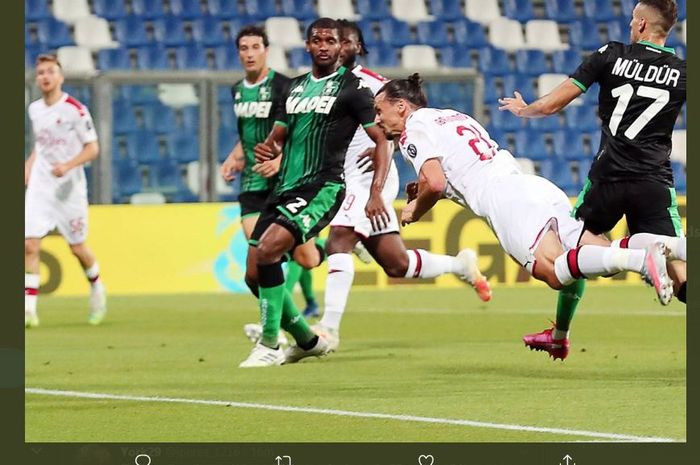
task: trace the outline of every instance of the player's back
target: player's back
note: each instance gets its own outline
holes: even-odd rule
[[[599,113],[602,123],[601,145],[590,174],[592,180],[614,181],[640,179],[653,179],[672,185],[673,180],[669,157],[671,149],[671,137],[676,119],[686,99],[686,61],[675,56],[673,49],[642,41],[627,45],[612,41],[594,53],[590,68],[598,68],[596,80],[600,83]],[[585,74],[586,70],[580,68],[578,72]]]

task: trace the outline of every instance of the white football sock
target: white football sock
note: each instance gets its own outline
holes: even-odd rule
[[[40,278],[39,274],[25,273],[25,313],[36,313],[38,295],[38,291],[40,283]]]
[[[86,269],[84,269],[85,274],[87,278],[90,282],[93,285],[98,283],[100,279],[99,272],[100,271],[98,262],[96,260],[93,265],[90,267]]]
[[[329,270],[326,281],[325,295],[324,299],[325,305],[323,316],[320,322],[321,325],[338,330],[346,307],[349,294],[352,284],[354,276],[354,265],[352,255],[344,253],[336,253],[328,256],[327,261]]]
[[[638,233],[621,239],[614,240],[611,244],[615,247],[620,247],[634,249],[644,249],[653,244],[659,242],[663,243],[670,252],[669,258],[687,261],[686,248],[686,237],[678,237],[659,235],[647,233]]]
[[[434,254],[422,249],[411,249],[407,251],[409,263],[405,278],[433,278],[448,273],[459,273],[463,272],[463,265],[456,257]]]
[[[607,247],[591,245],[584,245],[566,252],[555,259],[555,274],[562,285],[566,285],[581,277],[589,278],[614,274],[621,271],[633,271],[639,273],[643,267],[646,251],[639,249],[624,249],[613,247]]]

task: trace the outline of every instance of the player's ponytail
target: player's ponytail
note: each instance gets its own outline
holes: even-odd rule
[[[393,80],[384,85],[377,94],[385,93],[387,99],[392,100],[403,99],[408,101],[419,108],[426,107],[428,103],[427,98],[422,87],[422,79],[419,73],[414,73],[406,79]]]

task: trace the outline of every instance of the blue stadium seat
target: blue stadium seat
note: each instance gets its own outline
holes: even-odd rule
[[[49,52],[49,47],[44,44],[38,43],[29,46],[25,46],[25,63],[28,63],[28,67],[34,67],[36,58],[41,54]]]
[[[78,100],[89,108],[90,107],[89,102],[90,102],[91,92],[90,87],[83,85],[63,85],[62,88],[64,92],[72,96]]]
[[[502,80],[503,79],[492,76],[484,76],[484,95],[483,100],[484,104],[493,104],[497,103],[499,98],[505,97],[503,89]]]
[[[369,20],[364,19],[357,21],[358,26],[363,32],[365,43],[368,47],[372,47],[383,44],[381,34],[376,33],[374,25],[377,23],[375,21]]]
[[[138,130],[138,131],[128,134],[126,138],[128,157],[136,160],[140,163],[151,163],[156,162],[161,159],[157,136],[156,133],[146,130]]]
[[[580,20],[572,22],[569,26],[569,45],[586,50],[596,50],[602,46],[603,42],[598,31],[598,25],[595,20],[588,18],[584,18]]]
[[[367,55],[367,63],[369,68],[388,67],[398,67],[399,65],[397,49],[388,45],[381,45],[373,48],[370,54]]]
[[[168,158],[163,158],[153,165],[156,172],[156,181],[157,185],[161,190],[170,191],[177,191],[184,187],[184,181],[182,171],[176,160]]]
[[[570,49],[568,50],[560,50],[552,53],[552,57],[553,71],[556,73],[560,73],[569,75],[573,73],[581,63],[581,57],[578,51],[574,49]]]
[[[176,47],[185,45],[192,42],[192,38],[187,36],[185,32],[185,22],[176,16],[168,15],[169,16],[154,21],[153,24],[155,35],[160,43],[168,47]]]
[[[479,69],[483,74],[488,75],[504,76],[512,72],[511,71],[508,55],[504,50],[491,47],[485,47],[480,49],[479,50]]]
[[[675,124],[675,129],[686,129],[687,125],[687,114],[686,105],[684,104],[680,111]]]
[[[510,96],[514,95],[514,91],[518,91],[526,102],[534,102],[537,98],[537,94],[535,88],[535,79],[527,75],[513,74],[504,77],[503,82],[505,95]]]
[[[289,63],[291,68],[299,68],[303,66],[307,67],[311,67],[312,63],[311,57],[309,53],[307,53],[305,48],[300,47],[289,50]]]
[[[583,105],[579,106],[570,106],[565,109],[566,126],[571,129],[576,129],[583,132],[588,131],[593,131],[599,129],[600,125],[597,116],[597,107],[588,105]]]
[[[406,198],[405,187],[408,182],[416,180],[417,177],[414,168],[400,155],[393,157],[396,159],[395,162],[399,176],[399,198]]]
[[[231,87],[224,85],[220,85],[216,87],[218,96],[217,100],[220,106],[230,106],[232,103]]]
[[[70,32],[68,25],[53,18],[50,18],[37,23],[37,35],[40,42],[52,49],[75,44]]]
[[[469,48],[479,48],[488,46],[489,44],[484,28],[481,24],[463,18],[452,23],[454,31],[454,39],[455,43]]]
[[[682,59],[686,59],[687,55],[687,50],[686,46],[682,45],[677,45],[675,48],[676,55],[680,58]]]
[[[424,22],[419,22],[416,27],[418,42],[422,44],[429,45],[438,48],[447,46],[449,43],[446,24],[441,21],[426,21]]]
[[[224,108],[219,108],[219,132],[237,133],[237,120],[232,107],[228,107]]]
[[[382,20],[392,17],[387,4],[386,0],[357,0],[357,11],[362,18],[372,20]]]
[[[569,23],[578,19],[574,2],[576,0],[546,0],[545,5],[545,9],[546,13],[549,18],[558,22],[559,23]]]
[[[177,133],[173,133],[168,136],[167,142],[168,144],[168,150],[171,157],[179,163],[187,163],[199,160],[199,143],[197,134]]]
[[[230,46],[227,45],[214,48],[214,58],[216,69],[223,70],[241,70],[243,69],[235,46]]]
[[[684,45],[683,44],[680,35],[676,29],[675,26],[669,33],[665,45],[667,47],[675,48],[675,47]]]
[[[176,119],[174,110],[170,107],[161,103],[154,103],[154,104],[143,106],[143,112],[145,127],[145,129],[155,132],[157,134],[166,134],[176,132],[177,128]]]
[[[623,17],[628,19],[629,21],[632,17],[632,14],[635,7],[637,3],[637,0],[621,0],[621,13]]]
[[[279,16],[275,4],[275,0],[245,0],[244,3],[245,12],[252,18],[263,21],[269,17]]]
[[[30,22],[42,20],[52,18],[53,16],[52,12],[48,5],[48,0],[25,0],[24,15],[25,13],[25,21],[30,21]]]
[[[593,83],[587,90],[583,96],[583,100],[586,105],[598,105],[599,87],[598,83]]]
[[[605,24],[607,31],[607,41],[614,41],[626,43],[629,38],[629,20],[620,20],[616,19],[606,22]]]
[[[241,11],[239,11],[238,2],[237,0],[208,0],[207,3],[208,10],[210,14],[219,18],[225,19],[229,19],[241,16]]]
[[[124,100],[114,100],[112,107],[113,129],[113,134],[125,134],[133,132],[137,130],[134,112],[130,103]]]
[[[173,14],[184,19],[191,20],[200,18],[203,14],[199,0],[169,0],[171,14]]]
[[[201,43],[206,47],[216,47],[225,45],[229,43],[224,32],[224,27],[227,22],[215,16],[207,15],[193,22],[197,25],[193,28],[193,32],[201,33]]]
[[[562,160],[555,159],[551,160],[545,160],[540,162],[539,175],[547,179],[548,179],[569,195],[575,195],[577,192],[578,185],[574,180],[572,171],[569,162]]]
[[[686,0],[677,0],[678,16],[678,20],[681,21],[685,20],[687,17],[687,4]]]
[[[133,13],[145,19],[149,20],[158,19],[164,17],[165,13],[162,0],[132,0],[132,9]]]
[[[504,16],[522,22],[526,22],[536,18],[536,16],[533,9],[532,0],[505,0],[503,4],[504,6]]]
[[[534,160],[544,160],[550,157],[547,148],[544,134],[535,131],[527,130],[521,130],[516,133],[515,140],[516,153],[518,157],[525,157]]]
[[[146,27],[145,20],[138,16],[130,15],[123,19],[114,22],[115,39],[124,47],[138,47],[146,45],[152,42],[149,38]]]
[[[682,163],[678,162],[672,162],[672,166],[675,186],[676,190],[680,193],[685,193],[687,185],[686,173],[685,168]]]
[[[599,22],[610,21],[617,18],[617,16],[613,8],[613,2],[610,0],[587,0],[583,2],[584,12],[585,16]]]
[[[205,49],[197,45],[189,45],[191,46],[178,47],[175,51],[175,61],[178,69],[208,69],[207,57],[207,53]]]
[[[519,73],[534,76],[550,72],[547,62],[546,56],[544,52],[540,50],[519,50],[516,54],[516,71]]]
[[[132,69],[128,50],[124,48],[118,48],[116,49],[104,49],[99,51],[97,57],[97,65],[99,69],[103,71],[112,70],[121,70]]]
[[[597,130],[587,133],[590,145],[590,153],[592,157],[596,156],[600,148],[601,138],[601,130],[597,128]]]
[[[218,146],[217,158],[219,162],[223,162],[231,151],[238,141],[238,134],[227,131],[222,131],[220,128],[218,135]]]
[[[381,35],[384,42],[395,47],[402,47],[414,43],[414,41],[411,36],[410,26],[408,23],[394,19],[381,20],[380,25]]]
[[[500,106],[496,104],[488,107],[490,111],[491,125],[494,128],[499,130],[512,132],[513,131],[517,131],[524,128],[525,126],[524,120],[514,115],[508,111],[501,111],[497,108]]]
[[[529,120],[529,125],[532,130],[543,132],[555,132],[563,127],[563,123],[559,115],[553,115],[548,117],[540,118],[536,118]]]
[[[158,70],[171,69],[171,68],[168,58],[167,51],[163,46],[157,45],[141,47],[137,50],[137,61],[139,69],[146,70]]]
[[[187,133],[194,134],[198,132],[199,126],[199,106],[195,105],[188,106],[181,109],[182,121],[182,131]],[[227,92],[228,99],[225,105],[226,108],[231,108],[232,103],[230,91],[229,89],[222,86]]]
[[[583,134],[578,131],[572,130],[562,130],[555,133],[553,142],[554,146],[554,153],[557,158],[565,160],[575,160],[588,157],[587,156],[583,140]]]
[[[140,192],[143,190],[143,184],[142,179],[137,162],[134,160],[130,160],[120,160],[113,165],[117,172],[116,183],[113,183],[113,191],[118,192],[117,196],[121,201],[121,197],[127,197]]]
[[[284,16],[293,17],[302,20],[307,20],[318,17],[318,15],[316,11],[312,0],[282,0],[281,4],[282,6],[282,12]]]
[[[460,0],[430,0],[429,4],[430,8],[430,13],[434,16],[439,19],[450,21],[456,20],[464,17],[464,13],[462,10]]]
[[[122,19],[128,15],[125,7],[125,2],[121,1],[107,0],[93,0],[93,7],[95,15],[111,21]]]
[[[448,46],[438,49],[442,65],[447,67],[458,68],[477,68],[477,63],[472,58],[468,50],[458,46]]]

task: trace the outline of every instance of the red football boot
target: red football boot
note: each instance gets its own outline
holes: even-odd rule
[[[547,351],[554,360],[559,359],[563,360],[567,357],[569,352],[570,342],[568,338],[559,339],[557,340],[553,339],[552,334],[554,327],[538,333],[527,335],[522,338],[526,346],[532,350],[543,351]]]

